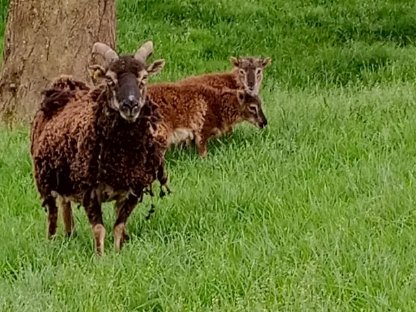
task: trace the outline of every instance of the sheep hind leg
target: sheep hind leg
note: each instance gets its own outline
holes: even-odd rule
[[[104,227],[101,208],[101,204],[98,199],[96,194],[93,190],[90,194],[89,198],[85,199],[83,205],[85,207],[88,218],[92,227],[92,231],[94,236],[95,242],[95,251],[98,256],[103,255],[104,251],[104,243],[106,231]]]
[[[162,198],[168,194],[168,195],[172,193],[168,183],[168,177],[165,170],[164,165],[163,163],[158,169],[157,178],[160,184],[160,190],[159,197]]]
[[[68,200],[61,198],[60,203],[60,205],[62,209],[62,213],[64,224],[65,233],[67,237],[73,236],[74,232],[74,220],[72,212],[71,202]]]
[[[114,225],[114,247],[116,252],[120,251],[123,245],[129,238],[126,232],[126,226],[127,220],[135,207],[138,201],[138,197],[131,195],[126,199],[117,201],[116,205],[117,215],[116,221]]]
[[[232,134],[233,133],[233,129],[231,126],[229,127],[225,130],[225,135],[229,135],[228,136]]]
[[[146,216],[145,217],[146,220],[148,220],[154,215],[155,211],[155,206],[153,202],[154,194],[153,190],[153,186],[149,184],[147,194],[151,196],[151,203],[150,208]],[[142,201],[142,197],[141,199],[138,201]]]
[[[150,220],[154,215],[156,211],[155,206],[152,202],[149,210],[145,218],[146,220]]]
[[[53,196],[49,196],[45,199],[44,204],[45,208],[46,207],[48,215],[48,238],[51,239],[55,236],[57,228],[57,224],[58,210],[55,199]]]

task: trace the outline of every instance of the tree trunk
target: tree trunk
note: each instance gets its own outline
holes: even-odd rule
[[[115,42],[115,0],[10,0],[4,44],[3,67],[0,73],[0,117],[8,123],[16,121],[30,121],[39,104],[41,97],[41,91],[49,84],[51,80],[62,74],[69,74],[78,79],[90,81],[86,68],[93,42],[99,41],[104,42],[114,48]]]

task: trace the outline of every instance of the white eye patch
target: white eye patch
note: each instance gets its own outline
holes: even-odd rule
[[[116,92],[114,91],[112,91],[111,107],[116,110],[118,110],[120,106],[119,102],[118,101],[116,96]]]

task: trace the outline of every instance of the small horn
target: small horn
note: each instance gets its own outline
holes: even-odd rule
[[[147,58],[153,53],[153,43],[152,41],[148,41],[142,45],[137,51],[134,56],[134,58],[141,61],[145,63]]]
[[[117,54],[112,48],[105,44],[100,42],[95,42],[92,49],[92,54],[98,54],[102,55],[105,59],[106,61],[110,62],[119,58]]]

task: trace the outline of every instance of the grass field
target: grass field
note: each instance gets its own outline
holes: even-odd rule
[[[118,255],[113,252],[111,235],[107,236],[106,255],[100,259],[94,258],[90,230],[84,210],[76,209],[77,237],[67,240],[60,229],[58,237],[50,243],[46,238],[46,218],[32,180],[27,129],[0,131],[0,311],[416,311],[416,143],[416,95],[414,84],[416,77],[416,1],[275,1],[271,0],[175,1],[171,0],[135,1],[118,1],[118,46],[121,51],[133,51],[140,41],[151,38],[155,41],[156,57],[166,58],[166,68],[154,81],[174,79],[191,74],[228,68],[229,55],[271,55],[274,64],[266,71],[262,95],[269,126],[264,132],[244,124],[230,136],[211,142],[207,159],[200,161],[194,150],[173,150],[168,155],[167,164],[174,194],[156,202],[158,210],[152,221],[144,220],[149,200],[135,210],[128,226],[132,239]],[[105,221],[109,234],[114,217],[111,205],[106,205]]]

